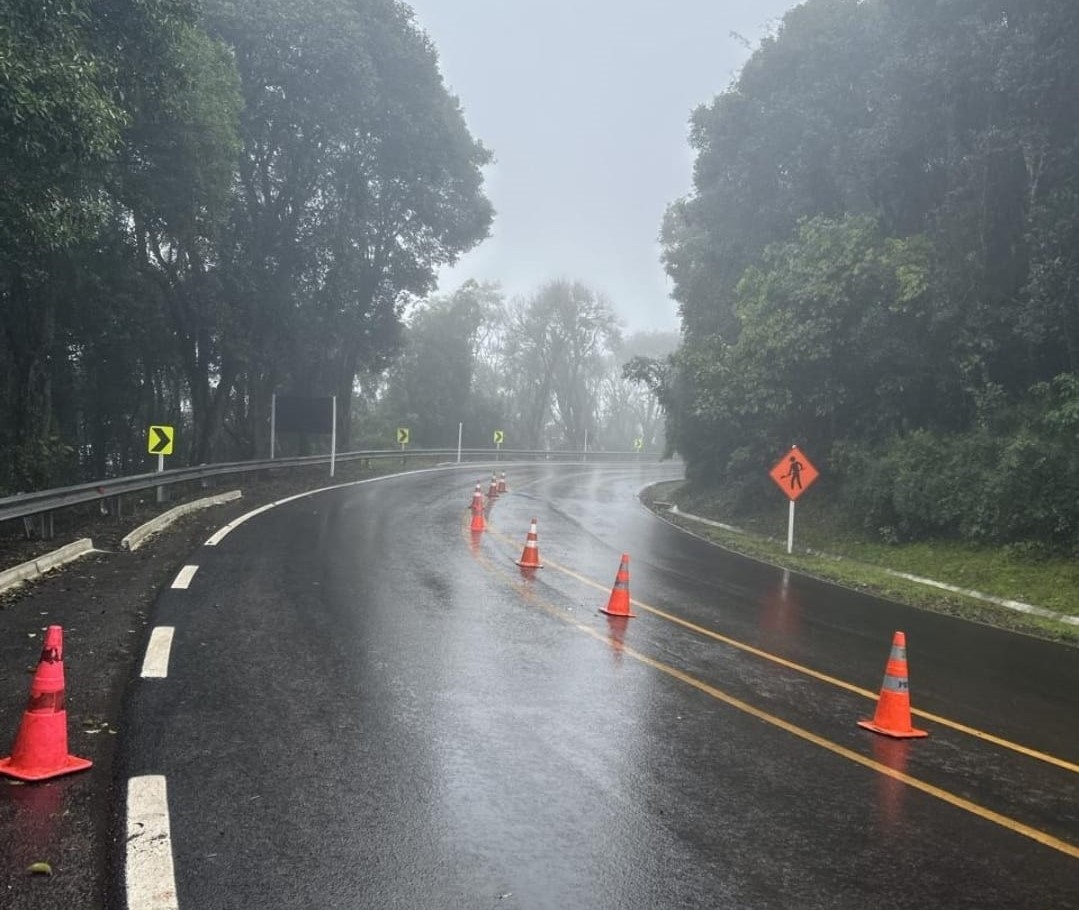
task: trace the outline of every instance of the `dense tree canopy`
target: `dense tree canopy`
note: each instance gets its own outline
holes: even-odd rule
[[[686,456],[692,478],[727,489],[732,502],[748,503],[767,488],[762,469],[792,441],[810,447],[850,509],[888,537],[929,533],[1079,546],[1079,506],[1058,496],[1079,478],[1079,458],[1059,448],[1059,422],[1076,387],[1076,364],[1079,99],[1073,89],[1079,74],[1079,8],[1061,0],[810,0],[788,13],[776,33],[761,44],[731,88],[693,114],[691,140],[696,153],[693,193],[670,205],[663,228],[664,258],[684,320],[684,346],[665,364],[637,365],[637,373],[657,390],[668,412],[670,444]],[[1060,486],[1052,493],[1040,486],[1047,459]],[[964,493],[938,490],[945,477]]]
[[[401,317],[407,302],[432,290],[437,269],[486,237],[493,213],[482,191],[482,167],[491,156],[468,132],[459,104],[443,85],[434,48],[398,0],[161,0],[135,4],[103,0],[0,0],[0,491],[132,470],[144,456],[146,426],[163,421],[181,426],[180,451],[195,462],[267,451],[269,398],[274,390],[339,395],[341,436],[348,442],[351,392],[357,375],[386,367],[400,346]]]

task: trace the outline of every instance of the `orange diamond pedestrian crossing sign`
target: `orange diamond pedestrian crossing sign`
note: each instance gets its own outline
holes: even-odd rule
[[[781,458],[768,474],[792,502],[797,500],[819,476],[819,472],[801,450],[796,446],[792,446],[791,450]]]

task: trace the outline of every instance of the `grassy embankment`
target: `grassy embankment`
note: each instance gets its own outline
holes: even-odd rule
[[[1035,558],[1021,552],[943,541],[891,545],[868,540],[850,528],[827,503],[808,495],[797,504],[794,554],[786,554],[787,504],[781,497],[754,516],[730,518],[713,498],[695,496],[680,482],[657,485],[646,492],[645,503],[673,502],[683,511],[741,528],[744,533],[723,530],[684,518],[661,507],[655,509],[679,525],[732,551],[897,601],[1043,637],[1079,645],[1079,627],[1026,614],[973,598],[891,576],[885,570],[899,571],[1005,599],[1015,600],[1070,616],[1079,616],[1079,561],[1056,557]]]

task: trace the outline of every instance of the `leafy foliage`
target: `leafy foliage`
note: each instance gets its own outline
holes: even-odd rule
[[[1076,152],[1079,12],[1061,0],[992,4],[976,0],[810,0],[788,13],[778,31],[762,43],[732,87],[693,115],[691,142],[697,154],[693,194],[670,205],[663,227],[664,258],[684,319],[684,345],[661,369],[637,370],[654,387],[668,414],[670,445],[686,457],[691,478],[704,485],[723,485],[747,503],[763,489],[762,472],[776,452],[795,441],[812,451],[852,514],[865,515],[870,529],[890,539],[938,535],[997,541],[1038,541],[1052,547],[1079,547],[1079,516],[1070,454],[1054,430],[1070,406],[1076,366]]]
[[[339,395],[339,434],[347,445],[355,377],[384,369],[399,348],[405,304],[431,291],[437,270],[486,237],[493,213],[482,191],[482,168],[491,154],[468,133],[458,101],[443,86],[434,48],[404,3],[388,0],[159,0],[135,4],[109,0],[0,0],[0,433],[0,488],[26,488],[139,467],[148,423],[178,423],[180,450],[196,462],[268,449],[268,407],[273,390]]]
[[[507,355],[516,368],[513,380],[521,410],[525,447],[536,448],[542,443],[582,450],[590,433],[595,440],[595,423],[603,371],[603,358],[621,342],[621,331],[611,305],[605,298],[580,283],[559,280],[547,283],[527,301],[520,301],[511,311],[506,345]]]

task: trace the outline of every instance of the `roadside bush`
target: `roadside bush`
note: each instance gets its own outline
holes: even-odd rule
[[[840,441],[832,450],[829,467],[841,485],[843,508],[851,516],[860,516],[863,530],[880,539],[893,542],[937,537],[1016,547],[1031,552],[1079,552],[1079,377],[1070,374],[1032,388],[1027,399],[967,433],[944,434],[921,430],[872,446]]]

